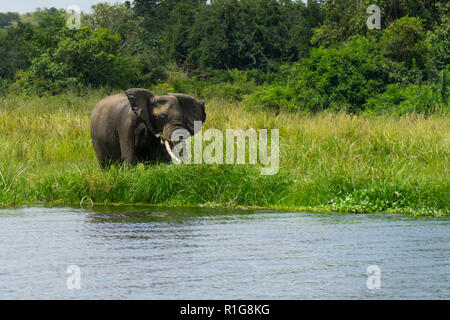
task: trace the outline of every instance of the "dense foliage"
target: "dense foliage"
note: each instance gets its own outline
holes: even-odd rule
[[[70,29],[65,25],[70,13],[53,8],[20,15],[16,13],[0,13],[0,95],[10,92],[45,95],[59,93],[67,89],[82,90],[95,87],[126,88],[133,86],[148,87],[168,82],[179,91],[206,97],[218,95],[232,101],[245,100],[249,108],[260,107],[298,111],[343,110],[350,112],[429,112],[448,110],[448,76],[450,65],[449,14],[450,4],[444,1],[424,0],[361,0],[309,1],[277,0],[137,0],[114,5],[100,3],[92,7],[92,13],[83,15],[81,29]],[[366,23],[368,17],[367,6],[377,4],[381,10],[381,29],[369,30]]]
[[[450,181],[448,171],[450,118],[437,115],[409,114],[399,117],[381,115],[376,117],[358,116],[342,113],[321,113],[305,115],[281,112],[276,116],[265,110],[245,110],[240,102],[228,102],[218,98],[207,100],[208,116],[204,130],[212,128],[224,131],[229,128],[280,128],[280,169],[276,175],[260,175],[260,165],[195,164],[178,166],[164,164],[148,166],[141,163],[132,167],[114,166],[109,170],[101,170],[93,150],[89,131],[91,107],[109,92],[104,88],[90,90],[81,97],[72,91],[44,97],[10,95],[0,100],[0,207],[43,204],[49,205],[136,204],[175,206],[240,207],[267,207],[301,211],[310,210],[352,212],[398,212],[415,215],[450,216]],[[177,90],[196,83],[179,78]],[[157,93],[177,89],[161,87],[152,89]],[[237,81],[243,81],[239,72],[231,72]],[[393,97],[397,95],[396,89],[389,89]],[[249,79],[253,72],[245,72]],[[390,103],[389,95],[383,102]],[[399,90],[400,99],[404,92]]]

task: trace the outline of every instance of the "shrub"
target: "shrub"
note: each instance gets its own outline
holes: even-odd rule
[[[293,98],[296,94],[295,89],[291,87],[276,84],[271,86],[264,86],[259,88],[251,95],[247,101],[247,106],[252,107],[257,107],[269,109],[281,109],[290,110],[295,109],[294,100]]]
[[[22,79],[22,85],[15,87],[22,88],[27,92],[33,91],[42,94],[48,93],[55,94],[69,87],[92,87],[107,86],[123,88],[136,84],[139,80],[142,66],[137,59],[126,56],[116,56],[120,43],[120,36],[111,34],[106,28],[95,31],[85,27],[78,30],[73,30],[65,37],[60,37],[55,49],[48,49],[32,61],[30,68]]]
[[[289,69],[285,67],[285,74],[287,79],[284,83],[258,89],[248,100],[248,105],[252,107],[259,106],[294,110],[299,111],[318,111],[326,109],[341,110],[356,112],[363,110],[367,99],[377,93],[382,92],[386,76],[381,68],[382,56],[377,50],[373,40],[363,37],[355,37],[341,48],[335,49],[326,49],[322,48],[312,49],[310,57],[292,65]]]
[[[428,114],[439,111],[448,111],[449,107],[447,102],[442,100],[439,86],[435,85],[415,85],[411,84],[407,85],[397,84],[392,84],[387,86],[386,91],[379,95],[373,97],[368,100],[368,113],[373,113],[377,114],[386,113],[395,114],[399,115],[412,112]]]
[[[172,72],[169,81],[170,86],[167,91],[189,94],[203,99],[220,98],[229,101],[242,101],[245,96],[253,92],[257,85],[253,79],[249,80],[247,77],[248,73],[247,71],[232,70],[224,71],[216,70],[209,74],[209,79],[200,79],[196,76],[188,77],[187,74],[180,72]]]
[[[260,70],[256,69],[245,70],[231,69],[225,70],[210,70],[210,76],[208,80],[215,83],[226,82],[238,83],[243,84],[249,81],[254,81],[255,84],[259,85],[272,83],[281,80],[280,72],[264,72]]]

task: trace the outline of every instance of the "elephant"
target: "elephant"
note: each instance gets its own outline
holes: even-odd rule
[[[146,162],[150,163],[161,162],[169,162],[173,160],[180,160],[172,153],[172,147],[179,143],[182,138],[177,141],[172,140],[172,133],[178,129],[186,129],[190,135],[194,135],[194,122],[200,120],[202,124],[206,119],[205,103],[191,96],[177,93],[170,93],[166,95],[156,95],[148,90],[140,88],[128,89],[124,94],[118,94],[106,97],[96,104],[90,118],[90,132],[94,150],[99,163],[102,168],[106,168],[115,163],[129,163]]]

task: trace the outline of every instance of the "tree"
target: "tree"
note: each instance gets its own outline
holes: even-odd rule
[[[366,11],[370,5],[377,5],[381,11],[381,29],[384,30],[394,23],[396,20],[406,16],[420,18],[424,28],[430,30],[439,19],[439,14],[438,10],[439,2],[435,0],[342,0],[325,0],[322,4],[322,8],[324,16],[324,20],[322,25],[314,31],[312,41],[314,45],[327,47],[332,46],[337,46],[351,37],[357,35],[365,35],[369,33],[380,33],[383,31],[369,31],[366,25],[368,15]]]
[[[189,29],[177,29],[187,34],[188,44],[184,44],[183,52],[187,54],[186,62],[204,68],[233,69],[231,68],[248,69],[274,70],[282,63],[288,61],[295,61],[299,57],[306,56],[310,48],[309,42],[312,32],[312,28],[320,23],[314,19],[320,19],[319,7],[315,1],[310,1],[307,6],[300,2],[268,0],[224,0],[214,2],[210,5],[199,7],[195,14],[195,21]]]
[[[424,68],[426,51],[424,39],[425,39],[425,31],[419,18],[403,17],[395,21],[395,23],[385,30],[380,40],[381,47],[385,55],[391,59],[398,62],[403,62],[408,68],[413,66],[414,60],[418,65],[419,67]]]
[[[37,26],[33,30],[33,37],[32,42],[35,50],[39,52],[43,52],[49,48],[56,48],[58,41],[58,36],[65,32],[68,28],[65,28],[66,24],[66,18],[63,11],[58,10],[55,8],[49,8],[51,9],[39,10],[35,13],[35,19]]]
[[[36,91],[41,94],[48,93],[57,93],[70,86],[81,87],[96,87],[105,85],[118,88],[125,88],[136,84],[140,77],[140,64],[129,56],[118,56],[121,40],[119,35],[113,35],[106,29],[91,30],[87,26],[77,30],[69,30],[65,37],[59,37],[56,48],[48,49],[33,60],[29,69],[21,80],[24,88],[29,91]]]
[[[19,69],[26,70],[29,66],[35,50],[32,40],[34,36],[34,32],[33,27],[29,24],[23,24],[20,21],[16,27],[9,27],[0,31],[0,77],[7,79],[12,80]]]
[[[187,4],[192,7],[196,7],[202,4],[206,4],[207,0],[187,0],[183,1],[175,0],[133,0],[133,9],[136,15],[144,17],[147,30],[151,32],[160,32],[166,29],[166,25],[164,24],[170,16],[174,8],[181,3]]]
[[[7,27],[5,26],[10,26],[13,21],[18,22],[20,21],[20,17],[18,13],[13,12],[1,13],[0,11],[0,28]]]
[[[439,5],[440,18],[437,22],[435,27],[433,31],[428,33],[427,40],[429,48],[429,54],[428,61],[430,69],[436,69],[431,71],[436,74],[445,68],[450,69],[450,2],[445,5]]]
[[[91,7],[93,10],[92,14],[86,17],[86,25],[95,30],[104,29],[108,29],[111,33],[120,35],[122,42],[120,46],[119,51],[124,54],[134,54],[142,49],[142,43],[145,36],[143,25],[144,19],[141,17],[135,15],[133,10],[129,7],[129,3],[118,4],[111,5],[107,3],[100,3]]]
[[[308,56],[311,49],[311,40],[314,28],[319,27],[323,21],[322,12],[320,5],[317,1],[308,0],[305,6],[302,1],[292,2],[287,2],[283,8],[284,12],[283,14],[284,20],[283,27],[287,30],[283,33],[286,35],[286,53],[285,55],[289,57],[288,61],[297,61]]]
[[[340,48],[313,48],[309,57],[291,65],[285,70],[285,83],[271,85],[257,89],[249,100],[251,105],[256,105],[288,109],[295,111],[320,111],[326,109],[331,109],[336,111],[343,110],[351,112],[357,112],[364,109],[368,98],[384,91],[386,77],[383,70],[379,67],[382,63],[383,57],[373,40],[362,36],[356,36],[347,42]]]
[[[178,63],[182,64],[186,59],[191,49],[189,39],[190,31],[195,20],[195,16],[199,6],[193,6],[186,2],[179,2],[173,9],[170,14],[168,22],[167,32],[164,37],[164,44],[168,56],[174,58]]]
[[[371,4],[371,0],[364,0],[360,1],[350,0],[336,0],[334,1],[326,1],[322,4],[323,16],[323,22],[320,27],[316,28],[312,37],[312,43],[317,46],[323,46],[328,47],[338,45],[355,35],[363,35],[367,33],[366,21],[368,16],[366,12],[367,7]]]

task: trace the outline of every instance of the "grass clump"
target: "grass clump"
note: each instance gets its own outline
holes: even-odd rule
[[[340,113],[297,114],[281,111],[276,113],[266,110],[248,110],[243,103],[215,98],[207,100],[207,118],[204,129],[280,129],[280,171],[274,176],[262,176],[258,167],[250,165],[182,165],[164,164],[153,166],[138,165],[131,168],[116,166],[107,171],[99,169],[92,147],[89,134],[89,115],[95,103],[110,92],[97,89],[82,96],[69,93],[57,96],[27,97],[10,95],[1,99],[0,107],[0,207],[36,203],[75,205],[108,204],[142,204],[238,207],[260,207],[347,212],[398,212],[417,215],[449,215],[450,184],[448,164],[449,156],[450,120],[444,115],[426,115],[411,114],[400,116],[357,116]]]

